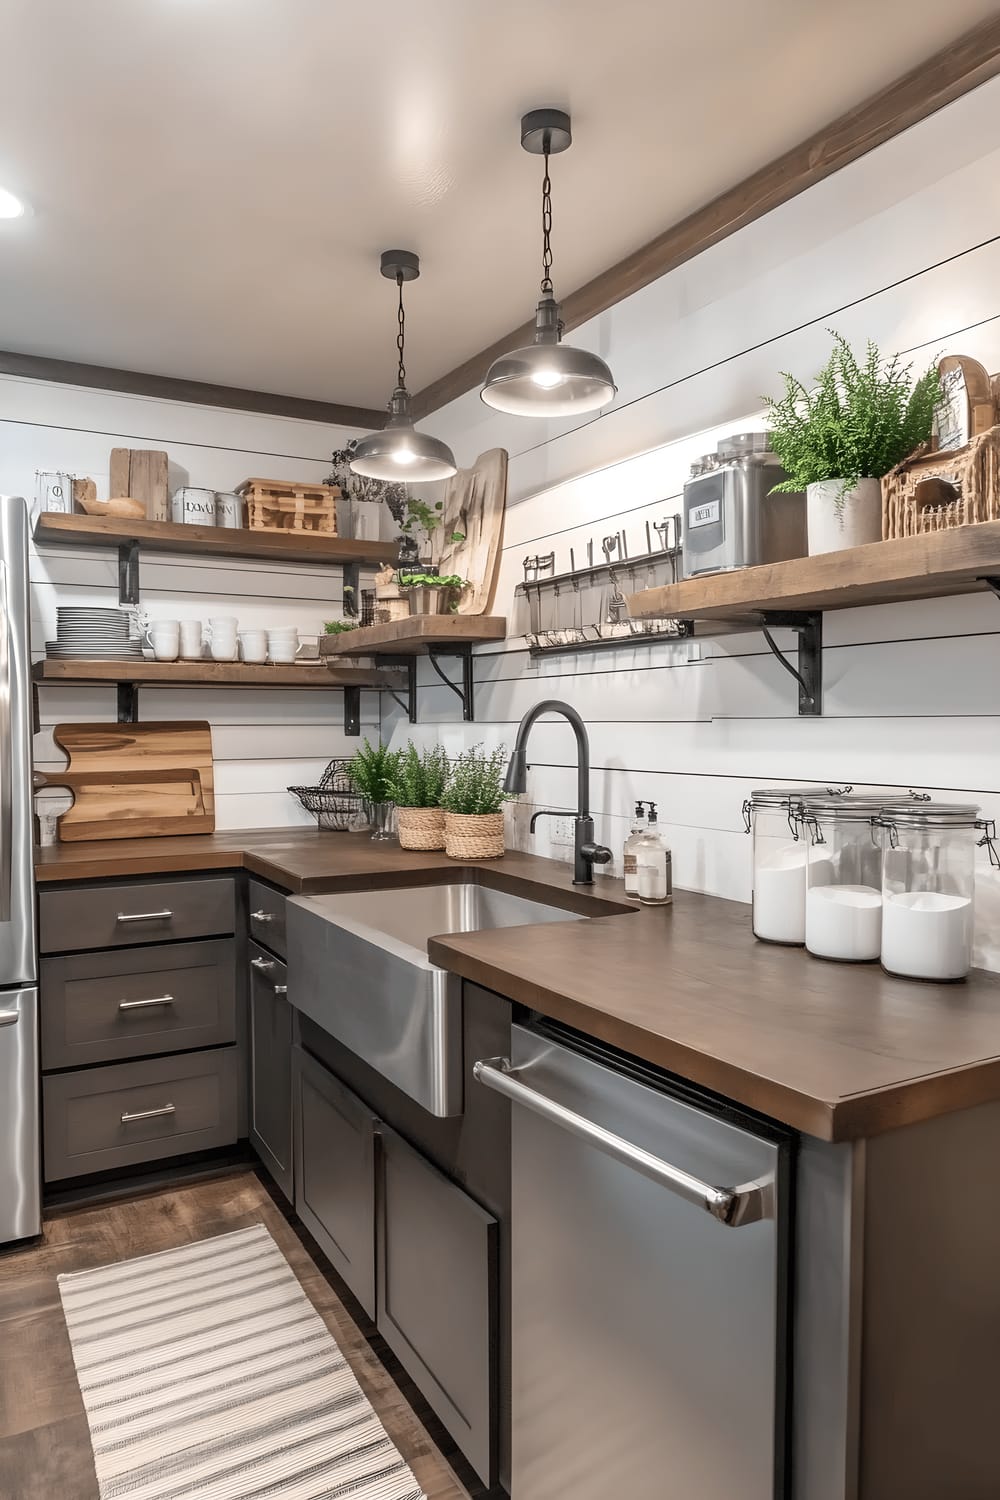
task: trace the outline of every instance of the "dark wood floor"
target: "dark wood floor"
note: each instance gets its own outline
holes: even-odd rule
[[[429,1500],[467,1500],[483,1491],[465,1487],[405,1397],[405,1377],[387,1370],[372,1339],[363,1331],[302,1241],[253,1171],[241,1170],[223,1178],[59,1214],[47,1219],[41,1244],[0,1255],[0,1497],[4,1500],[98,1500],[87,1424],[55,1279],[58,1274],[108,1264],[263,1222],[285,1255],[309,1297],[345,1353],[387,1431],[412,1468]]]

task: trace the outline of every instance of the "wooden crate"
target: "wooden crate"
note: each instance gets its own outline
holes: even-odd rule
[[[977,436],[960,449],[918,452],[898,465],[882,478],[883,539],[890,540],[1000,519],[1000,424]]]
[[[337,535],[336,503],[341,494],[338,486],[258,479],[247,479],[236,491],[246,498],[249,530],[310,532]]]

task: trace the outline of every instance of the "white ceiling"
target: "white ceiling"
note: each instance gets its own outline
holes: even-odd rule
[[[0,0],[5,75],[0,105],[0,183],[30,200],[32,216],[0,223],[0,348],[334,401],[382,407],[394,378],[394,288],[377,274],[378,252],[394,244],[420,252],[424,275],[407,293],[409,384],[421,388],[531,315],[537,286],[540,162],[518,148],[520,112],[549,103],[572,110],[575,145],[553,163],[555,282],[563,295],[996,11],[990,0],[756,0],[693,4],[686,0],[185,0]]]

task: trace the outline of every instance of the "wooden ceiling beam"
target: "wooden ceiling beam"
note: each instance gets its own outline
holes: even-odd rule
[[[650,241],[564,299],[561,311],[567,331],[579,326],[898,134],[1000,73],[1000,17],[980,24],[879,92]],[[533,340],[533,321],[528,321],[423,389],[414,398],[414,414],[419,418],[435,411],[482,382],[491,363],[503,353]]]
[[[191,403],[355,428],[365,431],[384,426],[386,412],[306,398],[264,392],[9,351],[0,351],[0,373],[44,381],[56,382],[141,396]]]

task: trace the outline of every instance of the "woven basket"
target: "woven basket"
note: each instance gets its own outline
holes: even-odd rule
[[[400,846],[405,849],[427,851],[445,849],[445,812],[440,808],[415,808],[397,807],[397,832]]]
[[[470,814],[458,814],[447,812],[445,816],[445,850],[449,857],[462,860],[477,860],[501,857],[505,853],[504,836],[504,816],[502,812],[482,815]]]
[[[892,470],[881,480],[883,509],[883,538],[889,540],[1000,519],[1000,428],[998,424],[958,449],[915,453]],[[928,480],[944,481],[934,485],[925,485]]]

